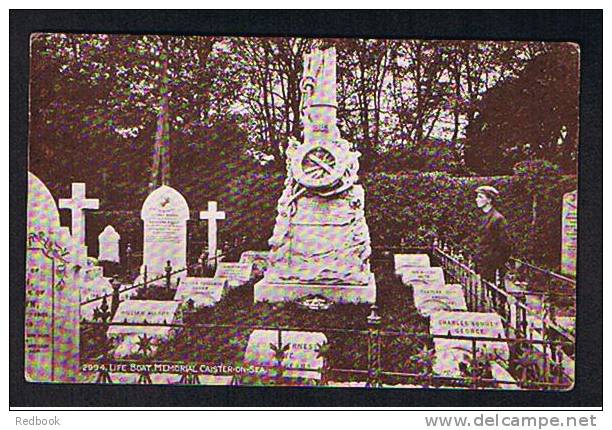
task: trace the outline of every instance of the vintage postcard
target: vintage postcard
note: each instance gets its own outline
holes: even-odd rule
[[[31,382],[126,384],[232,385],[529,390],[565,391],[573,388],[575,362],[579,47],[570,43],[454,40],[331,39],[39,33],[31,36],[25,333],[25,378]]]

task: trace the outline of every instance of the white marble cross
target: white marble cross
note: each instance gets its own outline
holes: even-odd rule
[[[217,201],[208,201],[208,211],[200,211],[200,219],[204,219],[208,220],[208,260],[211,264],[217,256],[216,250],[217,246],[217,220],[221,220],[225,219],[225,212],[221,211],[217,211]]]
[[[71,210],[71,218],[72,226],[71,231],[73,240],[76,246],[81,250],[85,248],[85,222],[84,209],[99,209],[99,199],[86,198],[86,187],[85,183],[72,183],[72,195],[70,199],[59,199],[59,207],[62,209],[67,209]]]

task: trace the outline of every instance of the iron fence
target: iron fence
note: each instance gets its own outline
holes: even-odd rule
[[[285,370],[315,372],[321,375],[316,385],[328,385],[330,381],[347,380],[359,381],[366,387],[378,387],[402,384],[431,387],[461,387],[475,389],[515,386],[520,389],[555,390],[571,389],[572,381],[567,377],[560,352],[561,348],[571,346],[568,341],[540,340],[515,337],[472,337],[448,334],[420,333],[380,329],[381,318],[374,308],[367,319],[368,329],[356,329],[321,327],[277,326],[230,324],[178,323],[168,324],[92,321],[82,322],[83,330],[100,330],[105,332],[112,326],[155,327],[175,329],[177,337],[186,336],[185,343],[190,344],[203,333],[215,329],[239,330],[244,333],[250,333],[254,330],[273,330],[279,333],[290,331],[314,331],[324,333],[327,337],[340,333],[356,338],[361,336],[367,340],[367,357],[365,368],[342,368],[329,365],[334,351],[319,349],[324,364],[318,368],[300,366],[284,367],[282,354],[272,363],[261,363],[256,367],[266,371],[258,380],[271,384],[292,385],[296,381],[282,376]],[[175,382],[181,384],[199,383],[201,375],[219,375],[219,368],[206,363],[183,361],[157,361],[145,351],[138,358],[130,360],[115,358],[102,351],[96,358],[82,360],[81,366],[84,371],[97,372],[96,382],[113,383],[112,371],[138,374],[137,383],[151,383],[151,372],[167,373],[181,375]],[[424,349],[419,358],[415,358],[408,369],[390,369],[384,363],[383,357],[388,347],[387,338],[417,345],[435,345],[436,340],[443,339],[470,344],[465,352],[469,357],[460,375],[447,376],[434,372],[434,349]],[[491,373],[491,366],[501,359],[482,355],[482,344],[491,342],[506,344],[510,352],[504,369],[509,378],[500,379]],[[246,376],[231,371],[238,369],[249,369],[250,364],[235,357],[227,367],[232,384],[242,384]],[[283,350],[281,343],[275,348],[271,345],[271,354]],[[133,366],[134,362],[145,366]]]
[[[393,386],[399,384],[432,387],[459,387],[475,389],[502,387],[515,387],[521,389],[554,390],[570,389],[572,385],[574,340],[547,320],[539,334],[528,325],[529,310],[522,296],[516,297],[494,283],[481,279],[469,261],[436,243],[432,248],[418,250],[430,252],[453,280],[463,286],[468,309],[472,311],[495,312],[501,316],[507,335],[494,338],[436,334],[383,329],[377,307],[373,306],[365,322],[367,329],[198,323],[189,314],[195,310],[189,306],[183,310],[183,321],[169,324],[111,322],[122,293],[139,288],[145,291],[153,283],[162,282],[165,288],[172,289],[172,280],[177,274],[198,268],[193,266],[175,270],[168,264],[164,275],[149,280],[145,270],[142,282],[122,288],[117,281],[113,283],[113,306],[104,308],[106,296],[88,300],[84,304],[103,299],[102,309],[97,310],[92,321],[81,320],[82,339],[96,335],[99,351],[89,351],[88,357],[82,359],[81,367],[97,373],[96,383],[114,383],[111,369],[124,369],[128,363],[152,364],[133,371],[137,376],[136,383],[152,383],[156,364],[167,364],[173,369],[166,373],[180,374],[177,384],[198,384],[202,375],[219,375],[209,370],[195,371],[199,363],[182,360],[157,361],[145,351],[135,361],[116,358],[109,353],[112,342],[106,333],[111,326],[165,327],[175,330],[175,338],[181,338],[189,345],[195,344],[202,333],[211,329],[250,333],[254,330],[299,331],[323,332],[327,336],[337,333],[363,339],[365,360],[355,360],[362,364],[351,366],[336,366],[330,358],[335,353],[328,348],[319,352],[323,360],[322,368],[291,367],[293,371],[319,372],[321,376],[317,384],[324,385],[337,380],[355,380],[367,387]],[[442,339],[469,344],[465,350],[467,361],[463,362],[460,375],[442,375],[434,371],[436,341]],[[508,359],[501,360],[503,373],[511,377],[502,379],[493,374],[492,367],[501,361],[482,354],[484,344],[492,342],[505,344],[510,352]],[[274,363],[260,365],[267,372],[277,376],[263,380],[270,384],[290,385],[296,381],[282,377],[284,370],[282,355]],[[398,342],[408,346],[415,354],[405,359],[403,364],[393,363],[389,356]],[[372,259],[390,264],[394,253],[402,253],[404,249],[375,249]],[[245,384],[244,375],[232,374],[231,384]],[[232,360],[236,367],[245,368],[246,364],[235,355]],[[275,351],[283,351],[279,343]]]

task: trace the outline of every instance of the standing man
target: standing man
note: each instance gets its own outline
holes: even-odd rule
[[[482,219],[478,232],[478,245],[476,257],[476,270],[484,279],[495,283],[495,274],[498,269],[502,278],[505,273],[505,264],[508,260],[511,254],[511,246],[507,231],[507,223],[506,219],[495,207],[495,202],[499,195],[499,191],[491,186],[481,186],[476,189],[476,205],[483,213]]]

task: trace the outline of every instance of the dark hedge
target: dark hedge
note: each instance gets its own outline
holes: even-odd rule
[[[461,245],[467,253],[473,252],[473,237],[479,214],[475,204],[475,187],[485,184],[494,185],[502,193],[497,206],[509,221],[509,232],[514,244],[514,255],[553,269],[558,268],[560,259],[561,205],[563,193],[577,189],[576,176],[559,176],[550,181],[546,187],[538,187],[536,223],[532,224],[532,191],[535,187],[516,176],[490,177],[456,177],[443,173],[376,174],[363,175],[361,179],[366,191],[366,215],[373,247],[420,246],[428,244],[434,234]],[[206,222],[198,220],[198,211],[206,209],[207,201],[213,199],[218,201],[220,210],[226,211],[226,219],[219,223],[219,242],[228,248],[253,249],[265,249],[274,226],[277,200],[282,192],[284,175],[258,172],[203,183],[199,186],[175,187],[184,194],[191,209],[191,219],[188,223],[188,245],[190,261],[194,262],[206,242]],[[97,254],[97,236],[107,224],[112,224],[122,236],[122,252],[129,241],[135,253],[142,251],[142,224],[138,208],[143,203],[131,201],[125,205],[132,210],[106,210],[102,198],[99,210],[88,213],[87,241],[92,255]],[[65,212],[61,217],[65,226],[70,224]]]

